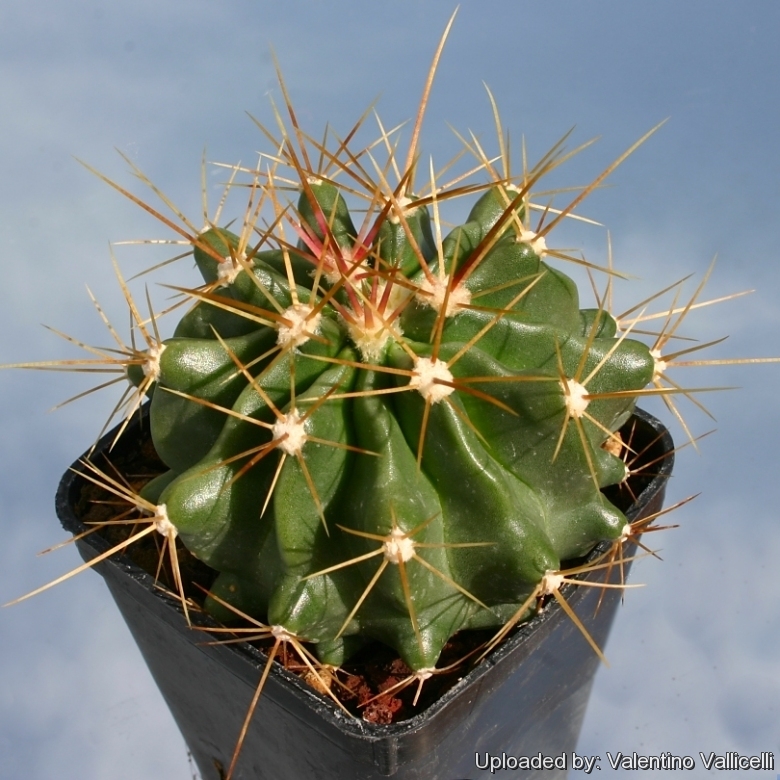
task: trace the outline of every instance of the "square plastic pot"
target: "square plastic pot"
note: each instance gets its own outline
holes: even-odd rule
[[[372,780],[389,776],[401,780],[469,780],[496,776],[484,765],[495,756],[517,778],[565,779],[577,741],[599,659],[555,601],[519,629],[435,703],[409,720],[389,725],[370,724],[343,714],[332,702],[278,664],[274,664],[246,737],[233,778],[249,780]],[[236,740],[266,660],[263,652],[248,644],[206,645],[203,632],[189,629],[178,601],[155,587],[154,576],[119,554],[97,565],[192,753],[204,780],[220,780],[230,763]],[[633,521],[660,511],[673,462],[673,443],[667,430],[653,417],[638,409],[630,424],[634,425],[633,446],[650,463],[654,474],[625,514]],[[598,645],[604,648],[621,596],[621,590],[564,586],[564,595]],[[56,499],[57,513],[64,527],[75,535],[87,530],[75,513],[87,481],[77,473],[82,468],[77,461],[61,480]],[[110,455],[114,460],[149,440],[144,409],[124,432]],[[111,546],[95,532],[77,542],[82,558],[90,560]],[[519,771],[512,764],[519,756],[539,765],[545,756],[557,766]],[[109,448],[115,434],[111,432],[96,446],[92,459]],[[603,582],[603,570],[585,576]]]

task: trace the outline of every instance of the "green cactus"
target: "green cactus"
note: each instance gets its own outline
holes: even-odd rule
[[[205,282],[172,338],[157,345],[127,373],[137,383],[155,379],[150,414],[153,445],[171,471],[148,484],[143,493],[172,524],[187,549],[219,573],[206,606],[223,621],[232,618],[228,605],[314,644],[321,661],[338,664],[366,639],[390,644],[416,673],[434,668],[445,643],[457,630],[503,626],[561,563],[626,534],[627,519],[600,491],[626,478],[625,462],[604,446],[632,413],[636,393],[654,379],[656,360],[647,346],[617,333],[616,321],[605,311],[580,310],[575,282],[545,262],[546,240],[528,227],[527,189],[500,182],[483,187],[465,223],[441,239],[436,199],[390,193],[368,228],[358,232],[337,182],[305,169],[291,223],[300,240],[293,246],[279,233],[266,233],[257,248],[223,227],[210,227],[194,239],[194,255]]]
[[[464,142],[488,181],[464,185],[472,171],[442,185],[431,172],[431,183],[416,190],[419,135],[433,69],[418,113],[405,165],[399,168],[395,140],[380,124],[380,139],[357,151],[349,146],[363,119],[334,150],[302,133],[282,82],[292,127],[277,138],[263,127],[275,150],[267,169],[233,169],[226,196],[240,170],[250,173],[249,198],[241,228],[222,227],[218,214],[200,232],[176,210],[180,226],[105,176],[99,176],[185,238],[204,281],[200,287],[176,287],[191,305],[167,340],[160,339],[154,314],[144,319],[116,268],[144,347],[92,348],[81,370],[115,370],[136,389],[125,399],[128,418],[149,395],[151,441],[168,470],[147,483],[139,495],[90,463],[86,476],[131,504],[148,522],[116,550],[157,529],[165,538],[185,612],[187,608],[176,558],[176,539],[218,574],[204,606],[226,624],[241,614],[263,622],[278,641],[310,642],[323,663],[339,665],[368,639],[392,646],[421,680],[434,669],[447,640],[462,629],[497,628],[498,636],[531,613],[539,598],[558,593],[567,561],[580,558],[604,540],[619,546],[637,533],[602,490],[625,482],[629,473],[618,433],[643,392],[670,394],[683,391],[665,375],[678,356],[663,349],[696,298],[647,346],[630,337],[633,320],[618,321],[606,309],[607,294],[597,309],[581,308],[576,282],[548,261],[551,256],[612,274],[611,270],[547,247],[548,236],[652,131],[643,137],[560,210],[533,204],[530,193],[542,177],[571,156],[559,141],[536,166],[514,177],[492,95],[502,161],[499,172],[477,142]],[[447,200],[463,196],[475,198],[466,220],[443,236],[441,209]],[[21,364],[28,368],[70,368],[79,361]],[[384,166],[373,159],[377,145],[389,151]],[[134,165],[134,174],[161,194]],[[534,207],[542,217],[531,227]]]

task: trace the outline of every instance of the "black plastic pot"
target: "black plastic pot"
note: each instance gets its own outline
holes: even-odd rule
[[[400,780],[460,780],[494,776],[486,765],[494,757],[517,778],[564,778],[572,760],[595,672],[600,662],[572,622],[554,601],[501,645],[435,703],[411,719],[392,725],[373,725],[349,717],[292,673],[274,664],[245,740],[234,778],[288,780],[369,780],[390,776]],[[196,761],[203,780],[219,780],[228,767],[241,726],[265,663],[264,653],[249,645],[205,645],[203,633],[188,628],[178,602],[155,587],[153,577],[125,556],[115,556],[94,567],[102,574],[144,657]],[[626,514],[633,521],[659,511],[673,462],[673,443],[667,430],[653,417],[639,410],[632,420],[634,450],[642,451],[654,474]],[[621,595],[621,590],[565,586],[563,592],[599,646],[604,647]],[[87,482],[70,470],[60,483],[55,505],[63,526],[75,535],[86,530],[74,512]],[[112,451],[113,460],[149,441],[144,414],[137,415]],[[95,533],[77,542],[85,561],[109,549],[109,543]],[[520,756],[538,765],[541,758],[557,759],[558,767],[517,771],[513,761]],[[91,457],[109,448],[114,432],[103,438]],[[603,581],[604,571],[588,575]]]

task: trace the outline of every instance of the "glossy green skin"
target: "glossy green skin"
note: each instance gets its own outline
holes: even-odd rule
[[[545,573],[621,534],[627,519],[596,488],[620,482],[626,473],[623,463],[603,448],[607,430],[616,431],[633,411],[631,397],[593,400],[586,411],[603,427],[581,418],[588,454],[572,421],[554,458],[566,413],[558,361],[567,377],[586,377],[603,360],[587,387],[589,393],[638,390],[652,380],[654,362],[646,345],[627,338],[616,347],[615,321],[608,314],[580,309],[575,284],[516,240],[511,223],[465,283],[481,307],[510,310],[451,367],[455,380],[473,377],[515,377],[518,381],[470,383],[514,412],[461,390],[430,406],[420,466],[416,456],[426,401],[416,390],[343,398],[341,394],[404,387],[409,376],[356,367],[361,358],[335,310],[326,305],[316,341],[310,340],[283,356],[265,355],[276,344],[276,330],[202,302],[187,314],[165,349],[151,408],[152,433],[158,452],[172,470],[148,485],[146,495],[164,506],[187,548],[220,573],[212,592],[222,600],[314,643],[323,662],[339,663],[363,641],[375,638],[395,648],[413,670],[433,668],[446,641],[460,629],[501,625],[529,595]],[[336,394],[307,418],[306,436],[357,448],[373,455],[307,440],[299,458],[276,449],[236,478],[251,453],[272,438],[269,430],[249,420],[272,424],[276,418],[267,401],[286,413],[291,407],[291,385],[300,411],[336,387]],[[273,311],[263,289],[285,309],[292,302],[283,253],[264,249],[248,256],[262,287],[258,289],[245,272],[215,293]],[[345,203],[333,185],[322,182],[301,198],[299,214],[310,235],[350,247],[356,234]],[[466,223],[443,240],[443,255],[447,272],[462,265],[495,224],[506,204],[492,188],[479,199]],[[416,557],[404,563],[408,596],[397,563],[389,563],[347,625],[346,621],[384,560],[382,552],[322,575],[317,573],[380,549],[381,542],[339,528],[385,537],[395,525],[413,536]],[[405,230],[387,220],[374,240],[385,264],[418,284],[424,278]],[[438,357],[446,362],[497,316],[494,311],[462,310],[444,323]],[[436,313],[424,303],[411,302],[398,322],[408,349],[429,357]],[[304,241],[288,258],[300,301],[309,301],[316,260]],[[434,272],[439,262],[426,209],[409,212],[409,231]],[[391,341],[376,364],[398,369],[412,369],[409,353]],[[226,257],[237,238],[216,228],[200,238]],[[197,246],[195,258],[207,283],[216,279],[216,260]],[[167,392],[168,387],[240,413],[244,419]],[[215,335],[216,331],[257,380],[251,385]],[[218,617],[228,622],[233,615],[213,598],[206,605]],[[321,503],[328,529],[321,518],[306,473]],[[261,512],[278,470],[278,477],[266,510]],[[334,296],[337,303],[348,301],[343,287]],[[409,600],[420,632],[414,630]]]

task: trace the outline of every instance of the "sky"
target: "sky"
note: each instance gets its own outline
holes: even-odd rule
[[[327,123],[345,133],[373,99],[387,127],[413,117],[431,56],[455,4],[438,0],[393,0],[380,4],[263,0],[92,2],[30,0],[0,7],[0,260],[5,276],[0,291],[0,363],[67,358],[78,354],[40,323],[93,343],[105,337],[85,287],[86,283],[119,326],[126,322],[110,262],[109,241],[167,237],[164,228],[78,163],[80,159],[126,186],[140,190],[120,152],[142,169],[185,212],[200,220],[200,160],[253,164],[258,152],[272,150],[246,113],[273,124],[269,97],[281,102],[272,59],[275,51],[302,125],[318,136]],[[519,167],[521,137],[533,161],[573,126],[570,147],[600,135],[600,140],[556,172],[550,186],[585,184],[660,120],[669,119],[579,210],[609,227],[616,267],[633,278],[615,286],[616,308],[627,308],[689,273],[688,296],[718,256],[704,295],[710,299],[749,289],[753,294],[693,313],[685,333],[704,341],[730,336],[710,353],[713,358],[780,356],[780,220],[779,5],[764,0],[671,2],[463,0],[442,59],[425,121],[421,150],[440,167],[460,146],[448,125],[475,135],[496,153],[493,119],[483,81],[496,98]],[[778,429],[778,364],[682,369],[675,376],[685,386],[739,386],[701,398],[715,419],[680,403],[695,435],[718,429],[698,445],[679,451],[668,503],[702,494],[672,517],[681,527],[652,537],[663,560],[640,560],[631,577],[647,586],[627,592],[605,652],[611,665],[598,673],[577,752],[606,757],[606,751],[694,755],[701,752],[780,753],[780,593],[776,447],[765,439]],[[98,574],[86,573],[28,602],[0,610],[0,778],[87,780],[147,777],[192,780],[185,746]],[[77,553],[69,547],[39,558],[35,553],[63,539],[52,507],[61,473],[92,442],[116,398],[108,391],[49,414],[47,409],[90,386],[84,376],[0,370],[0,601],[9,601],[77,565]],[[604,263],[607,242],[605,228],[569,224],[549,237]],[[128,276],[166,256],[150,247],[119,245],[114,252]],[[208,192],[213,209],[225,172],[210,167]],[[642,404],[671,420],[658,402]],[[676,442],[686,436],[671,419]]]

